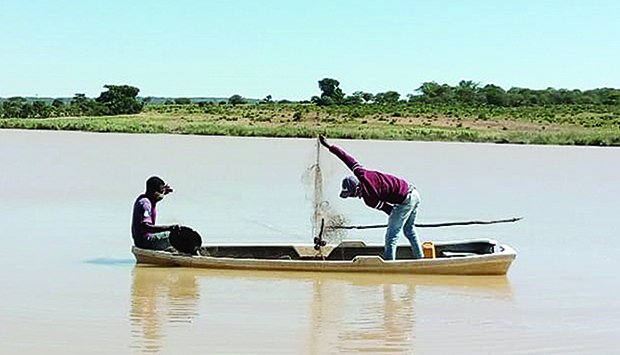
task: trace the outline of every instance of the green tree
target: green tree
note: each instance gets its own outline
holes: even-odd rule
[[[104,106],[100,105],[94,100],[87,97],[82,93],[76,93],[74,97],[72,98],[69,109],[69,113],[74,116],[92,115],[93,116],[102,115],[106,114],[106,109]]]
[[[8,118],[14,118],[21,117],[23,105],[27,104],[27,100],[22,97],[11,97],[4,101],[3,101],[2,105],[4,113],[3,112],[3,117]]]
[[[46,118],[50,117],[52,110],[51,106],[47,105],[45,102],[41,101],[36,101],[32,103],[32,117],[41,118]]]
[[[471,105],[478,104],[481,100],[479,96],[479,83],[476,83],[470,80],[461,80],[455,90],[456,99],[461,103]]]
[[[595,98],[595,102],[599,104],[608,105],[616,105],[620,104],[620,90],[611,88],[597,88],[599,89],[588,90],[588,94]]]
[[[537,96],[533,90],[525,88],[511,87],[507,92],[508,104],[515,107],[518,106],[529,106],[533,105],[538,104],[539,101]]]
[[[328,78],[324,78],[318,82],[319,88],[322,92],[321,97],[313,97],[312,100],[314,102],[318,105],[326,106],[336,104],[342,104],[344,100],[345,95],[339,87],[339,81],[335,79]]]
[[[65,102],[61,99],[57,98],[52,101],[51,106],[51,111],[50,115],[53,116],[58,117],[67,115],[66,114],[66,107]]]
[[[55,108],[61,108],[65,106],[65,105],[64,101],[58,98],[55,98],[52,102],[51,106]]]
[[[33,105],[31,103],[27,102],[25,102],[21,107],[21,112],[20,110],[19,117],[21,118],[25,118],[34,117]]]
[[[236,95],[232,95],[228,100],[228,103],[233,105],[244,104],[245,104],[245,100],[241,95],[235,94]]]
[[[364,101],[364,102],[369,103],[374,101],[375,97],[372,93],[370,93],[364,92],[363,94],[362,92],[362,97]]]
[[[320,96],[322,97],[316,96],[314,96],[311,98],[311,102],[319,106],[326,106],[335,105],[336,103],[331,97],[327,96]]]
[[[360,91],[357,91],[353,93],[352,96],[360,98],[361,101],[365,103],[369,103],[373,101],[374,101],[374,95],[371,93],[364,92]]]
[[[574,104],[577,102],[576,93],[577,92],[581,93],[580,92],[579,90],[573,90],[561,89],[557,91],[559,99],[560,104]]]
[[[480,93],[485,103],[490,105],[499,106],[506,106],[508,103],[508,99],[506,93],[504,89],[496,85],[491,84],[487,84],[487,85],[480,89]]]
[[[400,94],[398,92],[394,91],[388,91],[384,93],[377,93],[375,96],[374,100],[376,104],[386,105],[387,104],[397,104],[400,98]]]
[[[94,101],[103,105],[107,109],[105,113],[110,115],[131,114],[136,114],[142,111],[144,103],[137,100],[137,96],[139,92],[139,88],[127,85],[104,85],[107,91],[102,92],[98,98]]]
[[[353,95],[349,96],[346,96],[343,101],[343,104],[348,105],[358,105],[363,103],[363,100],[361,96],[357,95]]]
[[[413,98],[422,102],[431,103],[453,103],[455,100],[455,96],[454,89],[450,86],[446,84],[441,85],[433,81],[434,82],[425,82],[416,90],[422,94],[418,97],[414,96],[410,96],[410,100]]]
[[[273,103],[272,95],[268,94],[270,95],[268,95],[260,102],[266,104]]]

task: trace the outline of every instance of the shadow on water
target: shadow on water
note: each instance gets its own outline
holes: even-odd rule
[[[253,296],[244,302],[258,302],[253,315],[268,320],[273,315],[268,311],[270,304],[281,312],[300,315],[306,320],[308,353],[317,354],[337,350],[341,352],[353,351],[373,352],[380,351],[409,352],[416,349],[416,338],[428,314],[437,311],[437,298],[442,296],[448,304],[451,300],[477,300],[486,305],[493,303],[500,307],[512,301],[512,290],[506,276],[445,276],[287,272],[219,270],[153,267],[136,265],[133,270],[132,293],[130,318],[135,347],[144,353],[157,353],[173,339],[169,339],[175,323],[191,323],[202,316],[202,321],[192,325],[206,334],[214,332],[211,318],[221,313],[230,319],[218,318],[217,322],[224,322],[234,329],[244,319],[229,308],[241,301],[221,288],[228,287],[238,288]],[[308,301],[291,307],[281,303],[281,296],[271,295],[275,289],[292,299]],[[200,284],[207,284],[213,295],[206,297],[209,302],[199,306],[201,295]],[[262,286],[272,291],[267,295],[259,293]],[[213,343],[213,350],[217,352],[217,344]],[[214,295],[225,293],[222,297]],[[264,329],[255,329],[258,333]]]
[[[86,260],[85,259],[84,263],[96,265],[102,265],[123,266],[135,264],[135,259],[131,258],[132,259],[122,259],[103,257],[99,257],[101,258],[97,258]]]

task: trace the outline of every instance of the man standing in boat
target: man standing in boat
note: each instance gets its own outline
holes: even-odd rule
[[[399,233],[402,229],[406,238],[410,241],[413,258],[418,259],[422,257],[422,250],[414,228],[415,219],[420,202],[420,195],[413,185],[401,178],[374,170],[366,169],[340,147],[329,144],[324,136],[319,136],[320,143],[336,156],[352,171],[354,175],[343,178],[342,183],[341,198],[355,197],[363,199],[367,206],[384,212],[389,216],[385,239],[384,260],[395,260],[396,245]]]
[[[156,207],[157,203],[163,199],[165,195],[173,192],[173,189],[160,178],[161,177],[153,176],[146,181],[146,189],[145,193],[138,196],[134,203],[133,208],[131,231],[135,246],[145,249],[162,250],[166,250],[171,248],[169,237],[171,231],[180,229],[179,225],[160,226],[156,225],[156,218],[157,214]]]

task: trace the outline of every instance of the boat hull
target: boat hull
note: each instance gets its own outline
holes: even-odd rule
[[[515,251],[509,246],[496,244],[492,241],[483,241],[492,244],[491,251],[483,254],[465,253],[451,253],[459,256],[418,259],[405,259],[390,261],[384,261],[379,255],[372,255],[377,250],[381,250],[382,246],[367,246],[362,242],[344,242],[337,246],[328,247],[322,256],[312,252],[313,248],[307,245],[289,246],[278,245],[250,246],[220,246],[202,247],[206,250],[211,250],[215,256],[195,256],[183,254],[176,254],[160,251],[141,249],[134,246],[132,251],[138,263],[166,266],[221,269],[262,270],[324,272],[392,273],[415,274],[458,275],[505,275],[516,257]],[[252,255],[238,255],[228,252],[235,257],[216,255],[218,254],[227,255],[221,250],[241,250],[250,248],[258,252],[272,248],[278,248],[283,251],[287,247],[293,248],[296,260],[288,255],[273,259],[252,257]],[[461,251],[466,243],[481,243],[480,239],[475,241],[447,242],[439,243],[437,247],[449,250],[450,245],[459,245]],[[354,250],[368,250],[370,255],[358,255],[345,257],[342,249],[355,246]],[[332,254],[340,255],[341,251],[344,258],[349,260],[339,260],[332,258]],[[450,255],[447,251],[443,254]]]

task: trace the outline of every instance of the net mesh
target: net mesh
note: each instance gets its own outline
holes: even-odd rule
[[[345,216],[337,211],[329,202],[324,195],[323,182],[323,173],[321,167],[321,145],[317,138],[316,145],[316,158],[312,165],[308,168],[304,177],[305,182],[310,186],[311,192],[311,196],[313,207],[313,214],[311,218],[312,226],[312,238],[316,237],[320,234],[321,220],[324,220],[323,239],[329,243],[336,244],[343,240],[346,234],[346,230],[340,229],[336,229],[333,227],[345,225],[348,222]]]

